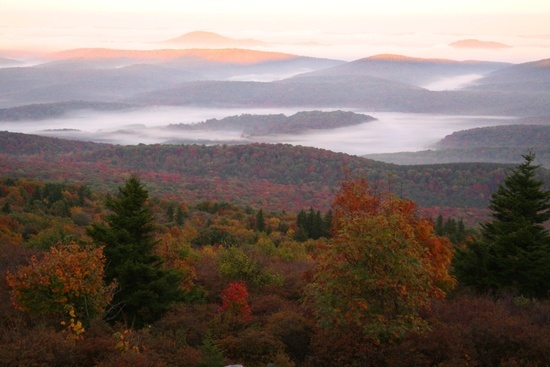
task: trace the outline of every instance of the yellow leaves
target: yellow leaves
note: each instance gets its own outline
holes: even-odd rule
[[[314,303],[317,315],[322,324],[343,326],[356,325],[362,327],[366,334],[374,338],[398,335],[422,323],[418,310],[429,303],[432,298],[444,296],[444,290],[440,287],[450,279],[448,268],[452,255],[451,244],[435,236],[432,223],[417,216],[417,207],[413,202],[395,197],[389,193],[378,192],[372,189],[366,180],[358,179],[344,183],[334,202],[333,209],[333,236],[323,256],[319,256],[312,283],[308,288],[308,296]],[[347,324],[341,322],[346,319]]]
[[[85,329],[81,321],[76,321],[76,314],[73,306],[68,304],[65,308],[71,318],[68,323],[65,321],[61,321],[60,324],[65,327],[63,331],[66,335],[66,340],[72,343],[82,340]]]
[[[86,310],[86,315],[92,316],[99,314],[112,298],[113,286],[105,286],[103,282],[104,264],[105,260],[103,255],[102,248],[94,248],[81,246],[75,243],[51,247],[49,252],[45,253],[42,258],[32,257],[28,265],[19,267],[16,273],[8,273],[6,280],[8,284],[12,289],[11,294],[15,306],[21,310],[30,311],[36,315],[40,315],[53,313],[63,310],[64,305],[70,305],[78,310]]]
[[[132,330],[127,329],[122,332],[117,332],[112,335],[117,341],[117,343],[114,348],[122,353],[125,353],[131,351],[135,353],[140,353],[139,339],[136,339]],[[147,349],[143,346],[141,346],[142,349]]]

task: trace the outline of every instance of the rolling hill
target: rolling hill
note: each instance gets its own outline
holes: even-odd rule
[[[499,42],[489,41],[483,41],[475,39],[464,39],[453,42],[449,44],[451,47],[458,48],[462,48],[485,49],[495,49],[509,48],[513,47]]]
[[[226,37],[217,33],[204,31],[193,31],[195,32],[190,32],[175,38],[173,38],[159,42],[163,44],[190,47],[214,47],[218,48],[241,47],[250,47],[267,45],[267,43],[259,40],[251,39],[237,39]]]
[[[257,136],[275,134],[292,134],[301,133],[309,130],[330,129],[355,125],[376,120],[371,116],[344,111],[334,111],[330,112],[314,111],[309,111],[305,112],[300,112],[288,117],[283,114],[259,115],[244,114],[239,116],[232,116],[221,119],[210,119],[200,123],[190,124],[177,124],[169,125],[166,129],[175,130],[196,130],[219,131],[228,131],[235,130],[246,136]]]
[[[482,216],[491,193],[502,180],[506,171],[511,166],[478,163],[416,166],[399,166],[320,149],[278,144],[258,144],[227,146],[175,145],[152,145],[122,146],[88,143],[4,132],[0,132],[0,169],[6,177],[24,177],[82,183],[101,190],[112,190],[128,172],[137,172],[147,181],[152,194],[193,203],[204,200],[224,201],[268,209],[297,211],[310,206],[325,210],[330,206],[334,194],[347,175],[362,175],[382,189],[389,189],[398,195],[412,199],[426,211],[433,214],[444,208],[453,212],[455,216],[467,216],[469,220]],[[548,170],[543,172],[548,178]]]
[[[168,87],[186,81],[209,80],[223,80],[247,76],[251,78],[267,74],[268,78],[275,79],[309,70],[329,67],[342,63],[341,61],[297,56],[287,54],[235,49],[205,50],[152,50],[78,49],[56,53],[51,56],[54,61],[33,67],[0,68],[0,107],[12,107],[28,104],[61,102],[77,100],[112,102],[130,98],[136,94]]]
[[[21,63],[20,61],[8,58],[2,57],[0,57],[0,67],[11,67],[20,65]]]
[[[345,76],[366,76],[385,79],[420,86],[426,85],[441,78],[471,74],[485,74],[509,65],[504,63],[475,61],[458,61],[443,59],[432,59],[414,58],[401,55],[382,54],[361,59],[327,69],[321,70],[299,75],[294,78],[309,76],[322,77]]]
[[[495,71],[478,80],[468,89],[480,91],[492,91],[506,93],[527,93],[538,94],[543,93],[547,94],[550,93],[550,58],[536,61],[509,66]]]
[[[367,155],[368,158],[396,164],[434,164],[464,162],[486,162],[516,164],[521,163],[523,155],[533,151],[536,155],[536,163],[546,168],[550,168],[550,118],[546,117],[518,119],[521,124],[501,126],[495,126],[457,131],[447,136],[435,145],[433,150],[414,152],[383,154],[375,154]],[[540,125],[531,125],[535,122]]]

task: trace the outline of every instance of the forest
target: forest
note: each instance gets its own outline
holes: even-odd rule
[[[0,60],[0,126],[0,162],[0,366],[13,367],[373,367],[550,366],[550,164],[549,131],[550,59],[519,63],[411,57],[384,53],[349,61],[278,52],[237,48],[258,41],[231,39],[208,33],[228,48],[170,48],[190,36],[119,50],[110,42],[45,54],[35,60]],[[300,146],[305,135],[356,148],[356,152]],[[125,28],[103,26],[90,29],[114,34]],[[48,26],[33,29],[33,38],[39,39]],[[292,49],[311,50],[310,46],[295,44]],[[66,28],[74,34],[85,24]]]
[[[201,123],[191,124],[172,124],[167,127],[173,129],[192,130],[196,129],[211,130],[234,130],[241,131],[243,135],[263,135],[274,134],[297,133],[303,132],[312,129],[332,129],[340,127],[351,126],[375,120],[372,116],[342,111],[325,112],[317,111],[300,112],[288,117],[282,114],[273,115],[256,115],[246,114],[238,116],[227,117],[220,120],[216,119],[210,119]]]
[[[122,147],[2,133],[2,177],[0,181],[0,241],[1,305],[0,364],[6,366],[222,366],[233,364],[248,366],[547,366],[550,347],[550,304],[548,300],[550,237],[546,225],[550,216],[550,195],[544,169],[534,164],[534,156],[527,154],[520,166],[466,165],[469,175],[442,165],[416,169],[366,161],[362,165],[354,157],[308,148],[260,145],[229,147],[179,146],[146,146]],[[428,186],[431,193],[448,192],[445,182],[457,185],[477,172],[481,176],[494,171],[483,199],[454,211],[424,206],[404,193],[415,193],[415,181]],[[250,191],[257,186],[242,202],[201,199],[187,193],[214,190],[212,196]],[[311,195],[285,207],[291,189]],[[278,170],[275,160],[285,166],[290,158],[297,172]],[[483,213],[476,222],[464,214],[477,208]],[[375,172],[394,167],[393,176],[376,176]],[[190,181],[199,176],[215,176],[209,181]],[[326,158],[326,164],[315,164],[316,155]],[[267,199],[280,191],[279,202]]]

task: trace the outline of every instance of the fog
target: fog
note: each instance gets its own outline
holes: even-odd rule
[[[479,74],[469,74],[465,75],[462,75],[451,77],[441,79],[426,85],[420,86],[426,89],[433,91],[455,90],[465,87],[474,81],[481,78],[483,76]]]
[[[188,143],[209,144],[227,144],[260,142],[273,143],[284,143],[321,148],[356,155],[424,150],[429,149],[442,138],[456,131],[479,127],[510,124],[515,123],[515,119],[511,117],[463,116],[377,112],[358,110],[351,111],[373,116],[378,120],[354,126],[328,130],[309,131],[301,134],[243,137],[241,131],[189,131],[165,128],[171,124],[188,124],[201,122],[211,118],[220,118],[244,114],[277,114],[282,113],[288,116],[305,109],[290,108],[268,109],[222,109],[178,107],[158,107],[144,110],[137,110],[126,112],[93,113],[88,111],[81,111],[65,118],[31,122],[27,121],[0,123],[0,130],[65,138],[125,145],[144,144]],[[336,110],[324,108],[319,110]]]

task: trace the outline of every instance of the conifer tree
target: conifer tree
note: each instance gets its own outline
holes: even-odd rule
[[[112,213],[106,217],[105,223],[95,223],[88,229],[88,233],[97,245],[104,246],[104,253],[107,261],[105,272],[105,278],[108,283],[115,279],[119,286],[111,304],[111,319],[123,321],[135,327],[141,327],[158,319],[172,303],[182,298],[182,294],[178,287],[181,275],[177,271],[163,269],[161,258],[154,252],[157,242],[155,238],[155,225],[154,218],[148,204],[148,192],[142,185],[138,177],[133,174],[118,191],[114,197],[107,197],[106,206]]]
[[[492,220],[482,225],[480,237],[468,244],[468,247],[457,254],[456,270],[459,280],[482,291],[504,291],[531,297],[544,298],[550,296],[550,233],[543,224],[550,219],[550,191],[543,188],[544,182],[536,178],[536,172],[539,166],[533,164],[536,155],[530,153],[522,157],[526,160],[510,173],[492,196],[489,207],[491,211]]]
[[[255,227],[256,231],[260,232],[264,232],[266,229],[265,219],[263,214],[263,210],[261,209],[257,212],[255,222]]]

